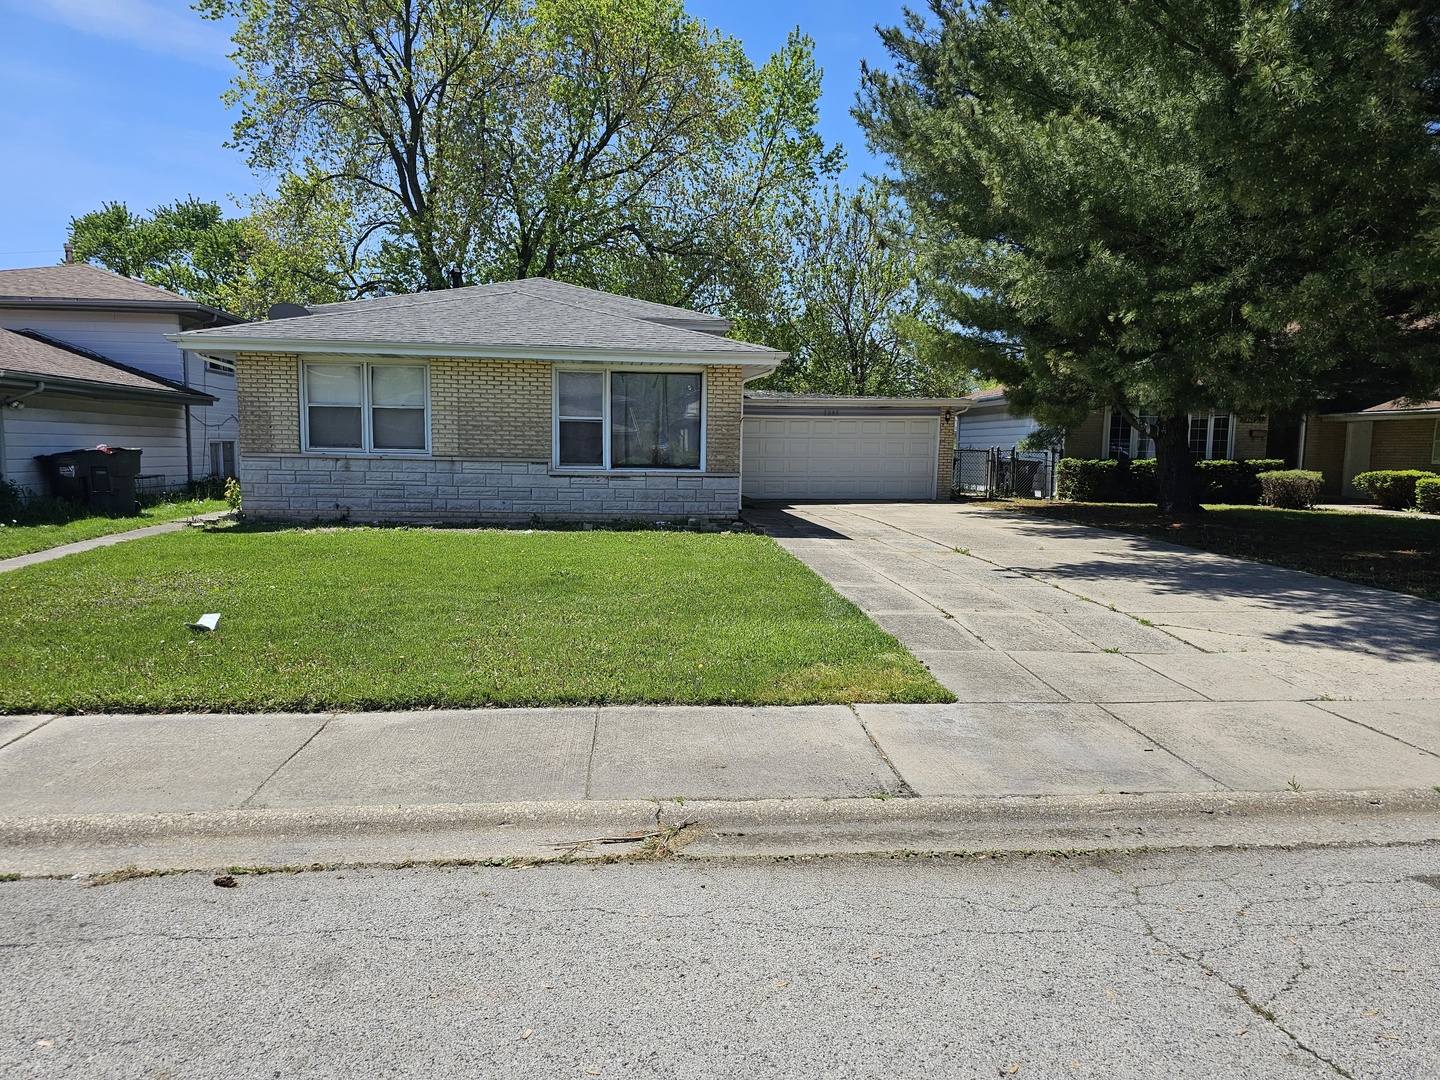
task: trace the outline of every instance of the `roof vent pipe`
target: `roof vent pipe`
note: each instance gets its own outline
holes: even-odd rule
[[[74,261],[73,250],[73,246],[71,242],[67,241],[63,244],[64,258],[64,264],[72,264]]]
[[[457,289],[463,287],[463,277],[459,266],[450,268],[449,275],[450,286]]]

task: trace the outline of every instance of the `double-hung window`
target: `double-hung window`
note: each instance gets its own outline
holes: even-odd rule
[[[623,370],[555,370],[555,463],[560,469],[697,470],[702,468],[703,376],[701,372],[658,372]]]
[[[305,364],[303,381],[306,449],[312,451],[345,451],[367,453],[422,453],[428,450],[428,393],[427,370],[424,365],[369,363],[322,362]]]

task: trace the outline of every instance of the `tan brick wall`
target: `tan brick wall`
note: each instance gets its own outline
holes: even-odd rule
[[[1344,459],[1347,425],[1342,421],[1325,421],[1313,415],[1308,418],[1306,426],[1303,460],[1303,469],[1322,472],[1324,479],[1321,493],[1328,498],[1339,498]]]
[[[539,361],[436,358],[430,361],[432,452],[438,456],[456,456],[489,461],[550,462],[552,447],[552,393],[551,364]]]
[[[1082,423],[1067,430],[1062,456],[1066,457],[1086,459],[1096,459],[1102,457],[1105,434],[1104,428],[1105,410],[1098,410],[1087,416]]]
[[[1432,461],[1437,420],[1433,417],[1402,420],[1382,420],[1374,423],[1371,451],[1370,470],[1417,469],[1429,471],[1440,471],[1440,466]]]
[[[740,470],[741,415],[743,382],[741,369],[737,366],[714,366],[707,369],[706,434],[706,468],[709,473],[737,474]]]
[[[1236,416],[1232,421],[1235,425],[1233,455],[1236,460],[1241,460],[1271,457],[1268,451],[1268,423],[1265,417],[1248,419]],[[1283,457],[1284,453],[1273,456]]]
[[[947,409],[941,416],[937,468],[937,499],[947,500],[952,497],[956,426],[952,411]]]
[[[242,353],[236,357],[236,381],[241,453],[295,453],[300,449],[299,363],[296,354],[279,354]]]

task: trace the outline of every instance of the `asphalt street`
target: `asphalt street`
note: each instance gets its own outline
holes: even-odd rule
[[[1440,845],[1092,856],[839,858],[353,870],[235,877],[235,887],[217,887],[210,872],[105,883],[32,879],[0,883],[0,1074],[9,1077],[647,1077],[742,1080],[770,1077],[1432,1078],[1440,1074]]]

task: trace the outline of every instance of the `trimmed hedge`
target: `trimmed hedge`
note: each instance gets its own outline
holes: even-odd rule
[[[1097,459],[1063,458],[1058,463],[1056,469],[1056,493],[1058,498],[1069,501],[1086,502],[1112,501],[1116,494],[1115,474],[1117,463],[1114,459]]]
[[[1427,478],[1437,478],[1437,474],[1421,470],[1376,470],[1357,474],[1353,479],[1355,486],[1364,490],[1383,508],[1395,510],[1409,509],[1416,506],[1416,481]]]
[[[1284,509],[1309,509],[1315,504],[1324,478],[1320,472],[1305,470],[1278,470],[1259,473],[1257,479],[1262,493],[1261,497],[1264,504],[1272,507]]]
[[[1071,501],[1094,502],[1153,502],[1159,494],[1155,459],[1107,460],[1064,458],[1057,466],[1057,497]],[[1258,473],[1283,470],[1284,462],[1278,459],[1252,459],[1237,461],[1216,459],[1196,461],[1197,479],[1201,500],[1205,502],[1253,505],[1260,501],[1262,493]]]
[[[1415,488],[1417,509],[1424,513],[1435,514],[1440,514],[1440,477],[1423,477],[1416,480]]]

